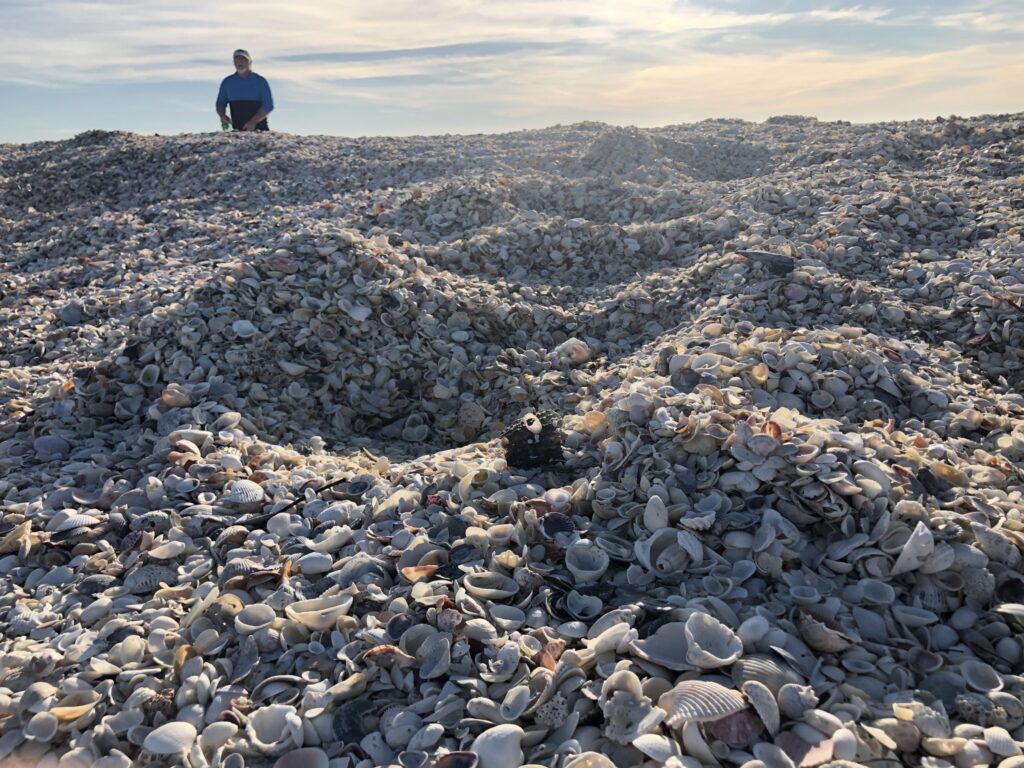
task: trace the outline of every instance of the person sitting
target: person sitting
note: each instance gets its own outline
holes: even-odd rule
[[[237,131],[269,131],[267,117],[274,108],[270,86],[266,79],[251,70],[252,58],[246,50],[238,49],[232,53],[236,72],[225,78],[221,83],[216,102],[216,110],[221,119],[222,129],[226,130],[230,126]],[[227,116],[226,108],[230,106],[230,122]]]

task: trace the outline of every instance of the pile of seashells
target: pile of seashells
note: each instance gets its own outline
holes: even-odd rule
[[[0,147],[0,765],[72,768],[373,768],[847,767],[1024,765],[1024,115],[853,126],[782,115],[760,124],[721,120],[649,130],[586,124],[493,136],[350,140],[279,135],[150,137],[92,132],[65,142]]]

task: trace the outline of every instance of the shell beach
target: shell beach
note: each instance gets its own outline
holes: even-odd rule
[[[180,766],[187,768],[567,768],[744,766],[751,768],[1024,767],[1024,114],[861,125],[782,115],[759,124],[729,119],[643,130],[590,123],[495,135],[347,139],[269,134],[149,136],[93,131],[63,142],[0,146],[0,765],[97,768]]]

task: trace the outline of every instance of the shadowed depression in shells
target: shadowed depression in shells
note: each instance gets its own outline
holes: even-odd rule
[[[1019,766],[1024,764],[1024,519],[1024,243],[1024,118],[1014,115],[852,126],[793,116],[640,129],[587,123],[499,135],[354,139],[277,135],[152,137],[91,131],[64,142],[0,146],[0,764],[101,768],[172,764],[194,768],[485,768],[619,766]]]

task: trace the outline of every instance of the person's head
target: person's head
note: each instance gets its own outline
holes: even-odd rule
[[[234,65],[237,73],[241,75],[247,74],[250,70],[252,61],[250,54],[245,49],[236,49],[233,54]]]

